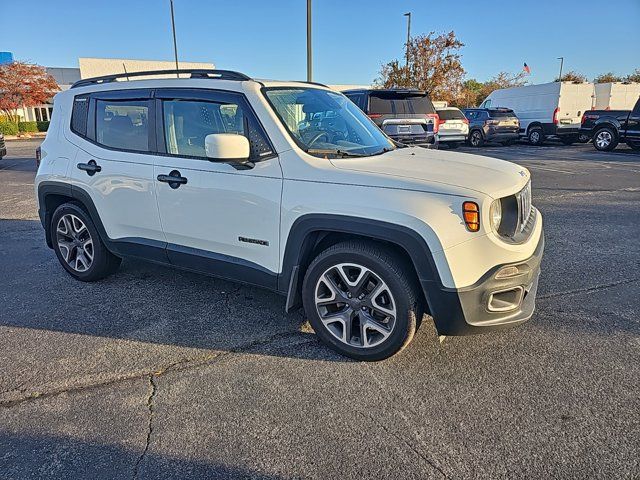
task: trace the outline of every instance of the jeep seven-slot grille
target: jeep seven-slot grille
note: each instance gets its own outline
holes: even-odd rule
[[[518,213],[519,224],[518,224],[520,232],[524,229],[527,224],[532,211],[531,192],[531,182],[529,181],[526,185],[521,191],[517,193]]]

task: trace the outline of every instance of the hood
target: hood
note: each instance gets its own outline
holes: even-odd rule
[[[529,170],[514,163],[479,155],[428,149],[417,147],[397,149],[387,153],[370,157],[354,158],[332,159],[331,163],[338,169],[367,173],[377,176],[389,177],[417,182],[426,186],[442,187],[447,185],[471,190],[496,198],[500,198],[515,193],[525,186],[530,177]]]

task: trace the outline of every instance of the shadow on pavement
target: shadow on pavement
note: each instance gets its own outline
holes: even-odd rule
[[[0,432],[0,454],[1,464],[0,477],[4,479],[23,479],[27,478],[50,479],[79,478],[105,479],[122,478],[133,478],[137,468],[136,478],[172,479],[179,478],[259,479],[272,480],[285,478],[225,465],[171,458],[147,452],[138,466],[142,452],[135,452],[119,446],[94,444],[63,436],[36,436],[18,435]]]

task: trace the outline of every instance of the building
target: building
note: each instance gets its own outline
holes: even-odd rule
[[[79,68],[45,67],[47,72],[52,75],[61,90],[68,90],[72,84],[81,79],[112,74],[157,70],[175,70],[175,62],[167,61],[91,58],[78,58]],[[17,113],[23,121],[50,121],[53,109],[53,103],[19,109]],[[179,69],[215,69],[214,63],[194,62],[178,62]]]

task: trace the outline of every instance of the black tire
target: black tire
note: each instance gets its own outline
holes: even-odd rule
[[[114,255],[105,247],[93,222],[90,217],[82,207],[74,203],[65,203],[58,207],[53,214],[49,227],[54,250],[58,259],[67,272],[73,277],[78,280],[86,282],[93,282],[104,278],[114,273],[118,268],[122,259]],[[87,232],[82,240],[77,240],[80,242],[89,236],[91,243],[91,247],[93,257],[89,266],[83,271],[79,271],[70,265],[69,261],[65,257],[63,253],[60,241],[63,237],[59,239],[58,226],[61,220],[64,216],[78,219],[83,223],[86,228]],[[76,251],[75,255],[78,256],[78,247],[75,247]],[[72,257],[72,253],[68,251],[67,256]]]
[[[469,135],[469,144],[473,147],[478,148],[483,146],[485,142],[484,136],[482,132],[481,131],[476,129],[477,130],[472,130]]]
[[[615,149],[619,142],[616,133],[612,128],[608,127],[602,127],[595,131],[593,138],[593,144],[596,149],[600,151],[610,151]]]
[[[527,134],[528,140],[531,145],[537,145],[535,146],[543,145],[545,141],[545,136],[541,127],[535,126],[530,128]]]
[[[412,267],[401,257],[376,244],[358,240],[352,240],[339,243],[328,248],[318,255],[311,263],[305,275],[302,290],[302,297],[305,313],[318,337],[325,344],[340,354],[359,360],[376,361],[384,359],[402,350],[411,342],[422,318],[424,307],[416,279],[411,275]],[[354,345],[354,343],[363,343],[359,335],[349,336],[349,344],[339,338],[321,320],[320,307],[316,306],[316,291],[322,288],[320,282],[323,275],[342,263],[356,264],[367,269],[381,280],[388,289],[396,313],[394,323],[387,337],[375,346]],[[349,321],[352,326],[361,321],[360,308],[351,305],[353,314],[358,320]],[[349,287],[343,283],[344,291],[357,287]],[[344,300],[350,302],[356,302],[355,296],[350,300]],[[343,301],[345,309],[351,307]],[[345,336],[344,330],[339,334]],[[368,302],[367,297],[362,302]]]

